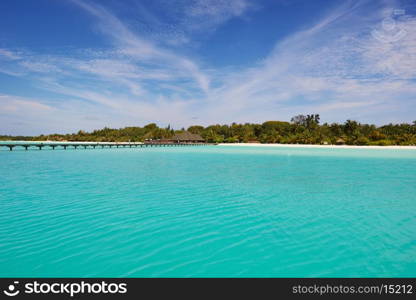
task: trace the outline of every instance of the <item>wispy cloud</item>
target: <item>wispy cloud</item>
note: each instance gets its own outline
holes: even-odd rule
[[[326,16],[316,24],[305,30],[296,33],[277,43],[271,54],[261,64],[238,74],[231,73],[225,80],[224,85],[212,94],[211,99],[217,104],[216,116],[229,121],[259,120],[259,116],[272,119],[289,119],[291,115],[298,113],[318,112],[325,113],[324,120],[335,121],[344,118],[354,118],[372,122],[380,120],[389,121],[397,120],[397,111],[403,112],[404,107],[413,108],[414,104],[406,98],[415,91],[416,68],[414,18],[408,15],[400,21],[400,28],[410,33],[393,43],[377,40],[370,34],[380,21],[379,9],[368,15],[368,1],[347,3]],[[383,112],[378,107],[388,107]]]
[[[0,93],[0,101],[2,105],[2,108],[3,112],[7,113],[14,112],[18,112],[22,110],[41,112],[48,112],[53,111],[53,107],[46,105],[35,100],[28,100],[24,98],[20,97],[15,97],[8,95],[1,95]]]
[[[245,0],[193,0],[184,10],[186,18],[185,22],[189,30],[195,30],[216,29],[220,25],[228,21],[229,19],[242,16],[250,8],[256,7],[253,4]]]
[[[0,58],[11,60],[15,60],[20,58],[20,55],[16,52],[5,49],[1,49],[0,47]]]
[[[246,0],[178,0],[174,1],[156,0],[152,0],[151,4],[157,4],[158,10],[161,10],[168,20],[160,18],[142,1],[134,2],[133,8],[137,14],[136,29],[142,34],[159,43],[172,46],[188,45],[193,43],[194,36],[197,36],[199,40],[208,37],[214,33],[217,29],[225,24],[230,20],[234,18],[245,18],[247,13],[257,9],[261,6],[254,1]]]
[[[351,118],[369,122],[384,122],[411,121],[416,110],[416,104],[412,98],[416,93],[416,17],[406,14],[396,17],[397,29],[406,33],[395,41],[378,39],[372,33],[376,30],[385,35],[395,33],[379,26],[390,10],[381,4],[370,1],[349,1],[325,15],[317,22],[276,42],[275,46],[266,58],[243,69],[213,68],[201,59],[184,54],[174,45],[159,43],[119,18],[111,11],[96,2],[88,1],[70,0],[94,20],[101,35],[113,44],[112,49],[79,51],[70,55],[39,54],[0,48],[0,72],[26,78],[34,87],[51,93],[55,97],[53,101],[14,98],[10,95],[3,95],[2,106],[7,107],[7,116],[0,112],[0,121],[10,120],[11,116],[41,115],[51,124],[56,116],[71,115],[74,121],[66,127],[70,130],[89,129],[106,126],[121,126],[157,122],[163,125],[169,123],[180,127],[198,123],[205,124],[238,121],[242,122],[251,121],[260,122],[270,119],[289,120],[291,116],[300,113],[321,113],[323,121],[338,121]],[[252,5],[245,1],[235,0],[231,1],[191,1],[184,11],[187,30],[213,30],[231,18],[243,16]],[[57,110],[52,113],[38,108],[34,102]]]
[[[175,53],[167,49],[159,47],[151,42],[146,40],[132,31],[115,16],[99,5],[77,0],[71,0],[76,4],[97,18],[100,30],[112,39],[120,54],[129,57],[132,62],[143,64],[150,64],[154,66],[163,66],[181,77],[190,76],[198,85],[200,89],[205,92],[209,89],[209,78],[200,68],[197,63],[186,57]]]

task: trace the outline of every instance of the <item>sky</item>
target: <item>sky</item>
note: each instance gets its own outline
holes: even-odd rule
[[[88,131],[105,127],[143,126],[153,122],[163,127],[169,125],[176,129],[193,125],[227,124],[252,122],[261,123],[270,120],[289,121],[294,115],[316,113],[321,115],[321,122],[343,122],[348,119],[376,125],[416,121],[416,1],[346,0],[110,0],[1,0],[0,5],[0,134],[31,135]]]

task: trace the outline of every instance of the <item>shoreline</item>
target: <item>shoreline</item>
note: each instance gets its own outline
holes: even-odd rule
[[[416,146],[402,146],[398,145],[382,146],[371,145],[367,146],[363,145],[362,146],[356,145],[325,145],[303,144],[272,144],[250,143],[219,143],[218,146],[233,146],[256,147],[270,147],[293,148],[322,148],[345,149],[389,149],[416,150]]]
[[[410,146],[390,145],[386,146],[370,145],[328,145],[306,144],[280,144],[276,143],[272,144],[252,143],[218,143],[217,146],[228,146],[235,147],[233,146],[252,147],[265,147],[296,148],[321,148],[344,149],[387,149],[416,150],[416,146]],[[68,144],[94,144],[98,145],[105,144],[111,144],[115,145],[120,144],[128,144],[135,145],[146,144],[142,142],[101,142],[79,141],[18,141],[0,141],[0,144],[13,143],[18,144],[22,143],[34,144],[34,145],[39,143],[63,145]]]

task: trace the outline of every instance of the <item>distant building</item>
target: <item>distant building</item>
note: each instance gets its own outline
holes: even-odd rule
[[[144,143],[147,144],[171,144],[174,142],[170,139],[146,139]]]
[[[336,144],[339,145],[344,145],[346,143],[344,139],[340,138],[336,140]]]
[[[174,143],[201,143],[206,141],[198,134],[193,134],[187,131],[180,133],[174,135],[171,139]]]

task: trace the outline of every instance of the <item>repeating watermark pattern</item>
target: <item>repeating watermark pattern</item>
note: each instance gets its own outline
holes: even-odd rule
[[[13,284],[9,284],[7,288],[3,292],[6,296],[12,297],[16,296],[20,293],[27,295],[38,295],[55,294],[68,295],[72,297],[79,294],[127,294],[127,283],[108,283],[104,281],[93,283],[83,281],[79,282],[66,283],[60,282],[40,282],[35,280],[31,282],[25,282],[20,291],[18,288],[19,281],[14,281]]]
[[[406,36],[407,32],[404,28],[400,18],[405,15],[405,9],[394,9],[389,17],[384,18],[379,27],[379,28],[375,29],[371,32],[372,36],[378,40],[385,43],[392,43],[398,41]]]

